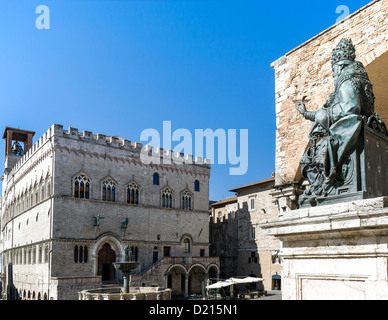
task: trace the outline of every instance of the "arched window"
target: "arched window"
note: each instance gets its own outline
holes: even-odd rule
[[[42,245],[39,245],[38,250],[38,263],[42,263],[43,252]]]
[[[200,184],[198,180],[195,180],[194,185],[194,191],[199,192],[200,190]]]
[[[108,201],[115,202],[116,198],[116,184],[112,179],[108,178],[109,179],[104,180],[102,187],[102,200],[104,201]]]
[[[163,189],[161,193],[161,206],[164,208],[172,208],[173,206],[173,202],[172,204],[173,198],[173,191],[169,188],[167,187]]]
[[[190,240],[187,238],[185,238],[183,242],[184,244],[184,253],[190,253]]]
[[[35,190],[35,204],[38,204],[40,200],[39,197],[39,191],[38,186]]]
[[[139,198],[140,196],[139,191],[139,187],[136,182],[131,182],[131,183],[127,185],[127,203],[132,204],[138,204],[140,203]]]
[[[82,174],[77,176],[74,179],[74,197],[84,199],[89,199],[90,193],[90,179],[85,175]]]
[[[182,191],[181,198],[181,208],[184,210],[192,210],[192,193],[187,190],[183,192]]]
[[[159,185],[159,177],[158,173],[154,173],[153,176],[153,184],[155,185]]]
[[[49,260],[49,248],[47,244],[44,249],[44,261],[46,264]]]
[[[88,250],[87,246],[77,246],[77,244],[74,248],[74,262],[77,263],[86,263],[88,260]]]
[[[134,249],[134,261],[137,262],[138,260],[138,249],[137,245]]]
[[[45,187],[43,184],[41,187],[41,200],[44,200],[46,198],[45,193]]]
[[[83,261],[83,255],[84,253],[83,246],[80,246],[79,249],[79,262],[82,263]]]
[[[79,257],[78,250],[78,246],[75,246],[74,249],[74,262],[77,263],[78,263],[79,259],[78,261]]]
[[[51,190],[51,183],[50,180],[47,184],[47,197],[51,196],[52,191]]]
[[[88,248],[89,247],[85,246],[84,247],[83,262],[86,263],[88,262]]]

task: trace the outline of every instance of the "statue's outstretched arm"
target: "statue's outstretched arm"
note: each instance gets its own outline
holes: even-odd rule
[[[307,111],[306,107],[303,101],[304,100],[300,100],[299,102],[299,106],[296,106],[296,108],[305,118],[306,119],[311,121],[315,121],[315,112]]]

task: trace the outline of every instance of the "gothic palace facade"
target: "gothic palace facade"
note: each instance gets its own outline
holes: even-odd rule
[[[55,124],[32,146],[34,132],[6,127],[4,133],[5,153],[1,214],[2,295],[8,299],[77,299],[80,290],[100,287],[103,282],[120,282],[122,275],[114,269],[112,262],[124,260],[123,248],[127,245],[131,246],[134,257],[141,265],[140,272],[132,277],[132,284],[137,285],[168,287],[177,295],[186,295],[202,292],[206,278],[219,276],[219,258],[209,257],[209,226],[208,222],[210,165],[198,157],[193,161],[192,156],[179,155],[183,160],[184,164],[144,164],[140,159],[141,144],[123,139],[71,128],[64,130],[62,125]],[[163,157],[164,152],[161,148],[157,157]]]

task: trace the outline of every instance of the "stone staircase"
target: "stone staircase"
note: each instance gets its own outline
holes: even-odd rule
[[[151,265],[140,271],[138,273],[131,276],[131,286],[153,286],[164,287],[166,286],[165,281],[165,274],[170,264],[166,263],[166,259],[167,258],[163,257]]]
[[[133,274],[131,277],[131,286],[153,286],[166,287],[166,274],[169,268],[174,265],[178,265],[182,266],[184,270],[188,271],[192,265],[196,264],[200,264],[206,267],[210,264],[215,264],[219,266],[219,257],[163,257],[157,261],[153,264],[143,269],[137,274]]]

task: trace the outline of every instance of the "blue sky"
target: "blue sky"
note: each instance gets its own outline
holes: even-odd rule
[[[173,131],[182,127],[194,133],[194,129],[249,129],[249,170],[242,176],[229,176],[230,164],[212,166],[210,185],[210,200],[218,200],[233,195],[227,190],[270,177],[275,168],[275,115],[274,72],[270,64],[291,50],[335,23],[340,14],[335,12],[338,6],[347,5],[352,13],[370,2],[361,0],[297,1],[211,0],[158,0],[152,1],[114,0],[2,0],[0,6],[0,131],[7,126],[36,131],[35,141],[54,123],[102,134],[119,136],[134,141],[140,141],[141,132],[149,127],[162,131],[162,121],[171,121]],[[39,5],[46,5],[50,10],[50,30],[37,30],[35,22],[40,15],[34,12]],[[4,153],[0,152],[2,162]]]

